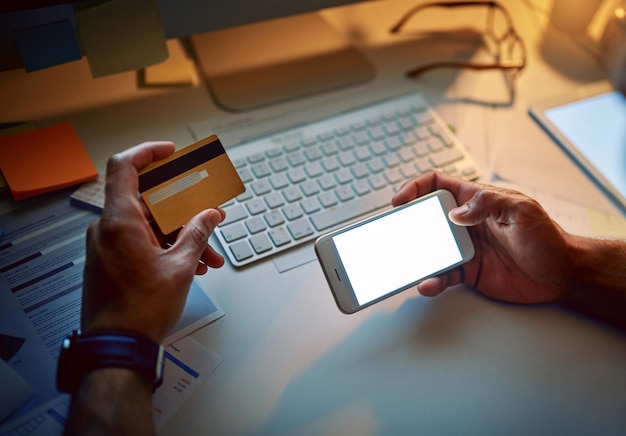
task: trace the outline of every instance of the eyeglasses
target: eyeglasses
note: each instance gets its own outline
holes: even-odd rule
[[[493,58],[494,62],[468,62],[440,61],[413,68],[405,74],[412,79],[427,71],[439,68],[465,68],[475,70],[500,70],[504,72],[512,99],[514,99],[515,93],[513,81],[526,65],[526,49],[523,41],[515,30],[510,15],[506,9],[495,1],[461,1],[459,2],[436,2],[417,5],[405,13],[403,17],[390,29],[390,33],[395,34],[399,33],[410,19],[418,13],[426,9],[435,7],[453,9],[465,7],[487,7],[486,28],[484,32],[486,48]]]

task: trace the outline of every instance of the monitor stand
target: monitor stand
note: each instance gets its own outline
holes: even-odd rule
[[[317,13],[309,13],[190,36],[190,42],[200,69],[207,82],[216,104],[229,111],[245,111],[321,92],[366,82],[374,77],[374,67],[351,43],[349,39],[331,26]]]

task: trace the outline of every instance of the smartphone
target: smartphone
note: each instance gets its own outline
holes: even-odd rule
[[[452,269],[472,259],[475,251],[470,235],[465,227],[458,226],[449,221],[448,212],[457,205],[454,197],[448,190],[439,190],[411,202],[324,235],[315,241],[315,251],[338,307],[344,313],[351,314],[415,285],[424,279]]]

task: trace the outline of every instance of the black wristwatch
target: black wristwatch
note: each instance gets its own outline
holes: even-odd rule
[[[164,359],[164,348],[144,335],[131,332],[116,330],[97,330],[83,335],[79,330],[75,330],[68,337],[63,340],[57,371],[57,389],[61,392],[75,394],[84,376],[94,370],[104,368],[126,368],[136,371],[142,375],[153,385],[153,393],[162,383]]]

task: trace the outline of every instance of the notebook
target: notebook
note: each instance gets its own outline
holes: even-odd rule
[[[531,106],[530,114],[547,132],[568,155],[621,211],[626,216],[626,98],[607,83],[603,82],[578,90],[577,92],[538,102]]]

